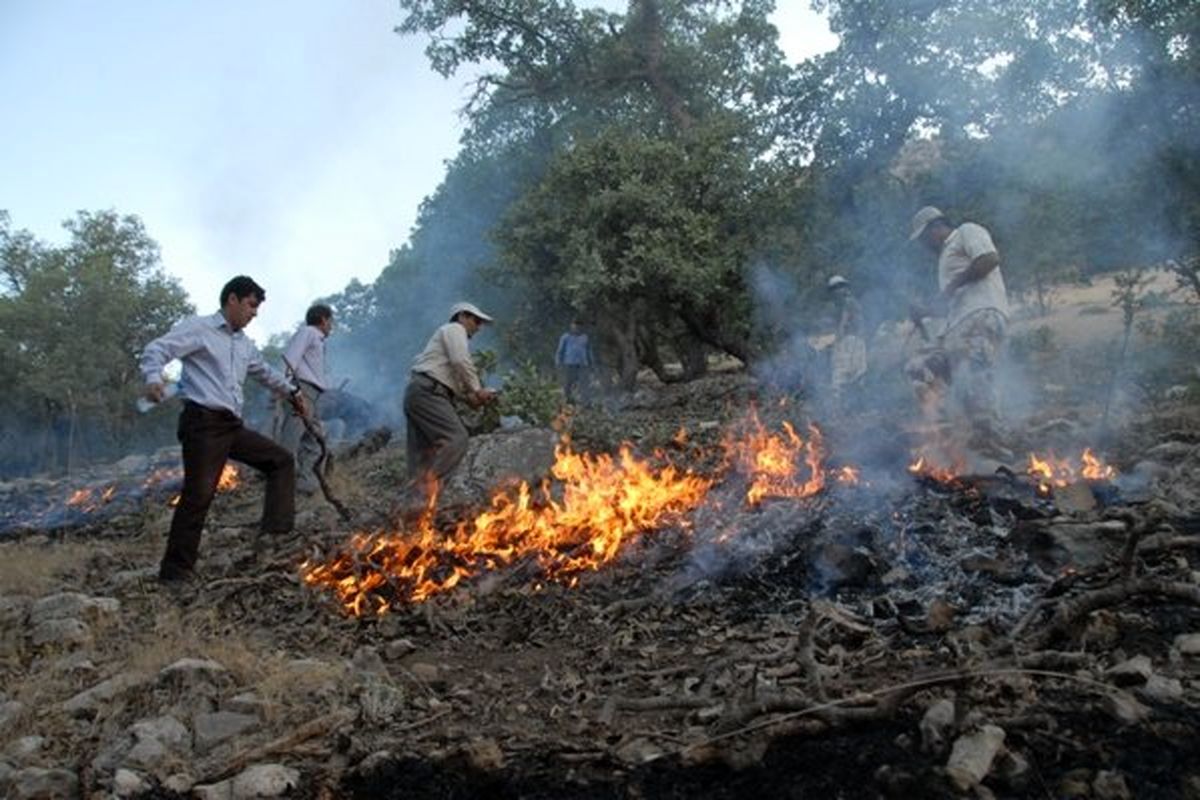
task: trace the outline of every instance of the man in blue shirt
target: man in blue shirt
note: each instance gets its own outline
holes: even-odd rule
[[[163,367],[174,358],[184,363],[179,391],[185,402],[178,424],[184,470],[183,489],[171,523],[166,550],[160,566],[159,581],[176,587],[193,579],[203,525],[226,460],[230,457],[266,474],[266,486],[261,531],[272,534],[290,533],[294,522],[294,460],[289,452],[266,437],[243,426],[243,384],[248,373],[276,394],[289,397],[297,413],[309,413],[299,390],[284,375],[268,366],[243,329],[257,314],[259,305],[265,300],[265,290],[249,277],[239,275],[228,282],[220,292],[221,308],[216,314],[191,317],[176,324],[168,333],[146,345],[139,364],[145,383],[143,395],[154,403],[164,399]]]
[[[592,352],[587,334],[582,332],[580,324],[577,320],[573,320],[568,331],[561,336],[556,350],[555,365],[563,370],[564,394],[568,403],[576,403],[576,390],[585,379],[587,369],[593,365]]]

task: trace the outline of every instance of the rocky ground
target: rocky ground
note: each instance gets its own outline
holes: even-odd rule
[[[1190,406],[1161,406],[1122,428],[1113,460],[1123,477],[1097,486],[1073,485],[1045,498],[1020,474],[980,475],[948,483],[908,475],[904,467],[912,442],[866,412],[828,426],[831,460],[864,465],[864,482],[831,486],[812,498],[745,504],[736,479],[722,471],[719,441],[755,394],[768,422],[788,415],[745,374],[732,373],[685,386],[647,388],[615,410],[584,412],[569,422],[577,448],[601,449],[624,438],[716,480],[707,503],[686,518],[637,538],[613,562],[570,583],[545,581],[529,561],[487,572],[425,602],[400,605],[384,615],[349,616],[329,592],[303,583],[301,563],[327,558],[378,521],[403,473],[402,446],[371,438],[339,458],[330,486],[356,519],[348,523],[320,496],[302,500],[294,536],[264,539],[254,533],[262,489],[253,478],[217,499],[205,534],[201,582],[183,595],[163,591],[152,579],[171,511],[159,494],[90,523],[10,534],[0,547],[0,784],[8,797],[530,797],[743,797],[759,791],[787,797],[1200,797],[1200,768],[1194,759],[1200,716],[1200,419]],[[509,463],[533,477],[549,464],[555,433],[527,429],[476,438],[441,522],[470,513]],[[1027,420],[1025,447],[1079,440],[1087,413]]]

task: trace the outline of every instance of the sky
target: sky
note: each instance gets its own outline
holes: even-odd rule
[[[55,245],[66,241],[60,224],[82,210],[136,214],[160,246],[164,271],[177,277],[200,312],[216,311],[220,287],[234,274],[249,274],[265,287],[268,299],[248,333],[263,343],[270,334],[293,329],[313,299],[340,291],[354,278],[370,283],[388,262],[390,251],[406,242],[421,202],[439,185],[464,128],[460,112],[470,92],[464,75],[444,79],[428,68],[422,38],[395,34],[402,15],[396,0],[214,0],[199,3],[155,0],[0,0],[0,105],[4,118],[0,148],[0,208],[9,211],[12,225]],[[779,0],[774,19],[784,51],[794,62],[832,48],[837,40],[805,0]],[[624,9],[624,0],[604,0],[609,8]]]

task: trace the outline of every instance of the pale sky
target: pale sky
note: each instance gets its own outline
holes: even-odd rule
[[[216,310],[218,289],[234,274],[248,273],[266,288],[268,300],[248,332],[262,343],[271,333],[292,329],[315,298],[341,290],[352,278],[372,282],[386,264],[390,251],[406,242],[421,202],[440,182],[463,129],[459,113],[468,95],[465,76],[443,80],[426,65],[424,39],[393,33],[402,16],[395,0],[0,0],[0,209],[9,210],[12,226],[59,245],[65,238],[60,224],[80,210],[110,210],[139,216],[161,248],[164,270],[178,277],[200,312]],[[796,60],[833,48],[836,40],[805,0],[779,0],[774,20],[789,58]],[[625,8],[621,0],[606,0],[609,7]]]

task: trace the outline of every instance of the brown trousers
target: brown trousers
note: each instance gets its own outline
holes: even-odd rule
[[[227,459],[232,458],[264,473],[266,484],[261,530],[266,533],[285,533],[292,530],[294,519],[295,468],[292,455],[268,438],[244,427],[242,420],[229,411],[210,409],[188,401],[179,417],[178,438],[182,446],[184,477],[181,497],[173,516],[166,549],[160,568],[160,577],[168,580],[186,577],[195,567],[207,512],[215,494],[218,481]]]
[[[403,405],[406,421],[407,466],[411,484],[424,486],[431,477],[442,483],[467,453],[469,434],[451,401],[451,390],[429,376],[413,372],[406,390]]]

